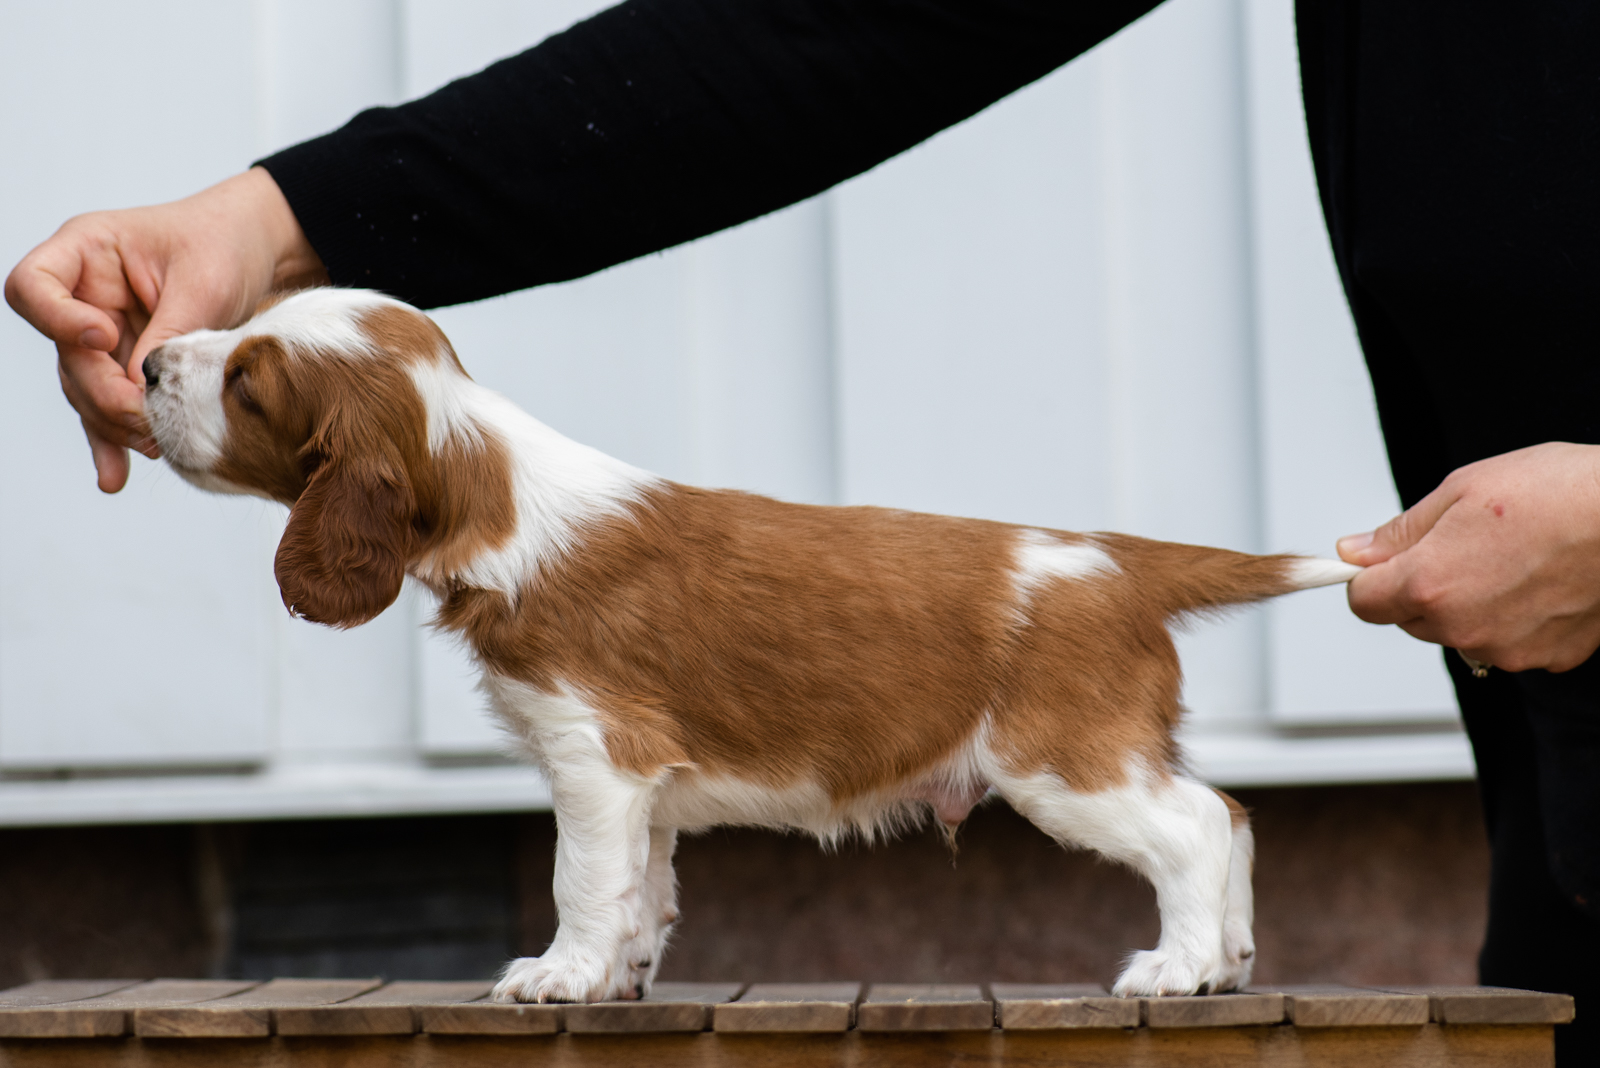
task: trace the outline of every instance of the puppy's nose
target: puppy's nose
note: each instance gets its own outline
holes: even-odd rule
[[[164,348],[157,348],[145,357],[142,366],[146,389],[156,388],[160,383],[166,352]]]

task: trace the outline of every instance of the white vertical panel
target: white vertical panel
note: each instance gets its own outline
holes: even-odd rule
[[[1254,550],[1259,540],[1254,381],[1252,362],[1238,29],[1233,0],[1177,0],[1158,9],[1107,46],[1104,57],[1101,141],[1105,155],[1109,342],[1115,426],[1116,521],[1132,533]]]
[[[689,247],[689,315],[694,477],[701,484],[746,489],[811,504],[837,501],[834,412],[835,390],[831,344],[829,211],[826,198],[817,198]]]
[[[264,154],[338,127],[364,107],[395,103],[403,94],[403,49],[399,0],[252,0],[257,84],[255,115],[259,147]]]
[[[1257,315],[1268,543],[1272,548],[1331,555],[1337,537],[1372,528],[1400,510],[1385,459],[1373,398],[1321,215],[1299,91],[1292,0],[1247,0]],[[1272,718],[1286,724],[1384,719],[1453,718],[1455,702],[1436,647],[1412,639],[1396,628],[1367,626],[1346,611],[1341,587],[1304,593],[1270,605],[1270,673]]]
[[[613,5],[609,0],[401,0],[406,90],[408,99],[428,93],[449,81],[471,73],[496,60],[522,51],[577,21]]]
[[[280,672],[275,748],[280,761],[405,758],[413,749],[414,595],[409,593],[377,619],[355,630],[337,631],[278,613]],[[335,128],[360,109],[397,102],[403,96],[401,20],[397,0],[254,0],[257,74],[257,144],[264,153]]]
[[[272,685],[271,588],[259,564],[261,507],[205,497],[137,456],[129,489],[114,497],[100,495],[78,421],[59,394],[52,347],[10,312],[0,315],[0,350],[7,354],[7,388],[0,392],[0,446],[9,459],[0,476],[0,761],[9,766],[172,764],[253,761],[265,756]],[[5,209],[0,215],[0,262],[6,270],[72,214],[100,208],[173,199],[227,176],[250,159],[251,80],[248,9],[195,1],[151,6],[120,3],[8,4],[0,20],[0,143]]]
[[[1111,440],[1106,408],[1100,175],[1093,156],[1096,60],[1090,58],[1052,76],[844,186],[834,194],[842,489],[844,500],[1079,529],[1108,526],[1112,516],[1107,451]]]
[[[1137,23],[1106,48],[1101,141],[1105,155],[1109,342],[1115,439],[1112,457],[1116,527],[1146,536],[1252,551],[1261,549],[1255,393],[1251,330],[1241,43],[1237,0],[1174,0]],[[1179,640],[1186,673],[1185,699],[1200,720],[1252,719],[1264,714],[1264,647],[1260,613],[1250,610],[1220,623],[1202,623]]]

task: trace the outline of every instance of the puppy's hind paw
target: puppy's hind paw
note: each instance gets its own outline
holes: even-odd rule
[[[1242,937],[1225,937],[1224,962],[1212,991],[1220,993],[1243,988],[1249,984],[1255,961],[1254,941],[1247,934]]]

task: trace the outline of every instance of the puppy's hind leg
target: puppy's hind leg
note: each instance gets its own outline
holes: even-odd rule
[[[1180,776],[1159,774],[1138,763],[1128,768],[1124,784],[1092,793],[1078,793],[1050,771],[1016,777],[994,776],[995,785],[1011,805],[1060,843],[1090,848],[1134,868],[1155,886],[1161,918],[1161,936],[1156,949],[1134,952],[1112,991],[1121,996],[1156,996],[1217,990],[1226,977],[1223,934],[1234,840],[1227,805],[1209,787]]]
[[[647,996],[659,968],[677,916],[677,886],[672,860],[676,843],[677,829],[663,826],[652,826],[649,833],[649,857],[644,878],[640,928],[639,934],[629,943],[628,956],[634,988],[640,998]]]
[[[1240,804],[1218,789],[1217,794],[1228,806],[1232,831],[1227,904],[1225,913],[1223,942],[1224,968],[1217,989],[1223,991],[1241,988],[1248,984],[1254,964],[1255,947],[1253,937],[1253,885],[1254,840],[1248,814]]]

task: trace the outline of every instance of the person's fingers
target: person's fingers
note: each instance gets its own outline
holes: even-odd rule
[[[109,494],[117,493],[127,484],[129,473],[129,460],[127,450],[99,436],[86,422],[84,428],[90,447],[97,475],[97,486],[103,492]]]
[[[116,323],[104,310],[72,295],[84,272],[83,253],[74,246],[48,242],[20,262],[6,279],[5,296],[8,304],[36,329],[58,343],[108,351],[117,345],[120,336]]]
[[[1412,547],[1424,537],[1459,497],[1459,492],[1447,483],[1401,514],[1369,533],[1346,536],[1337,542],[1337,551],[1344,561],[1366,567],[1383,563]]]
[[[1404,561],[1387,561],[1368,566],[1350,581],[1347,588],[1347,597],[1351,610],[1364,621],[1375,624],[1413,624],[1424,615],[1411,593],[1411,574]]]
[[[142,446],[149,433],[143,417],[143,389],[128,378],[120,365],[108,354],[92,350],[61,346],[59,351],[59,371],[63,391],[88,428],[99,437],[120,447]]]

